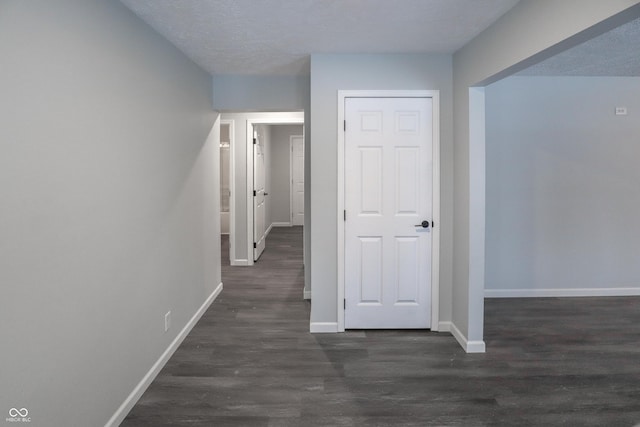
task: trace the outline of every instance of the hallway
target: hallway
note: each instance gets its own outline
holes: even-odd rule
[[[640,336],[639,298],[525,299],[486,300],[487,354],[465,354],[451,334],[422,331],[357,331],[340,334],[309,334],[309,302],[302,300],[302,228],[274,228],[268,238],[266,251],[255,267],[223,267],[224,291],[199,322],[124,421],[123,426],[471,426],[633,425],[640,420],[640,352],[637,346]]]

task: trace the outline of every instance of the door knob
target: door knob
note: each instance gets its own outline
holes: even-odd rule
[[[414,226],[416,227],[428,228],[430,226],[430,222],[425,220],[426,221],[422,221],[421,224],[418,224]]]
[[[264,196],[268,196],[268,193],[266,192],[265,191]]]

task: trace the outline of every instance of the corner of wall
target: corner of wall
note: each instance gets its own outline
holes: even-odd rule
[[[469,340],[459,329],[455,324],[451,322],[449,326],[450,327],[450,331],[454,337],[465,351],[467,353],[486,353],[486,348],[484,340]]]
[[[149,370],[131,392],[105,425],[105,427],[116,427],[120,425],[134,406],[163,368],[199,320],[223,290],[223,283],[221,282],[191,318]]]

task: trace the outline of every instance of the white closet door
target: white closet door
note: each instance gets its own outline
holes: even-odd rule
[[[357,329],[404,328],[430,328],[431,307],[432,149],[432,98],[346,98],[345,103],[345,202],[346,212],[345,235],[345,328]]]

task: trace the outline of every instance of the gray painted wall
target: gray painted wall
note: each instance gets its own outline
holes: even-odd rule
[[[311,212],[311,250],[313,254],[311,269],[312,292],[311,323],[337,323],[337,193],[337,90],[440,90],[441,173],[441,206],[440,321],[449,320],[451,315],[452,239],[453,194],[452,169],[452,72],[451,55],[432,55],[405,54],[401,55],[313,55],[311,59]]]
[[[271,218],[274,223],[291,223],[290,197],[290,137],[294,135],[303,135],[303,126],[281,125],[271,126],[272,144],[271,181],[270,193],[271,197]]]
[[[511,77],[486,88],[487,182],[486,289],[518,291],[559,292],[579,289],[640,287],[640,261],[636,244],[640,239],[640,169],[637,162],[640,157],[640,78],[566,77]],[[615,116],[615,106],[628,107],[628,116]]]
[[[309,76],[273,76],[229,75],[214,75],[213,80],[213,104],[215,109],[219,111],[301,111],[308,108]]]
[[[455,144],[454,159],[455,204],[454,232],[453,323],[462,339],[481,344],[483,337],[485,241],[485,202],[484,192],[485,166],[484,140],[481,136],[470,140],[470,87],[489,84],[591,38],[632,19],[638,15],[638,7],[627,9],[640,3],[636,0],[613,0],[605,2],[598,0],[522,0],[501,18],[455,54],[453,59]]]
[[[0,410],[3,420],[11,407],[28,408],[32,426],[96,426],[105,424],[220,282],[219,256],[217,149],[208,136],[216,117],[211,108],[211,78],[118,2],[97,0],[26,1],[4,0],[0,7],[0,170],[0,342]],[[164,334],[164,314],[171,309],[173,327]]]

